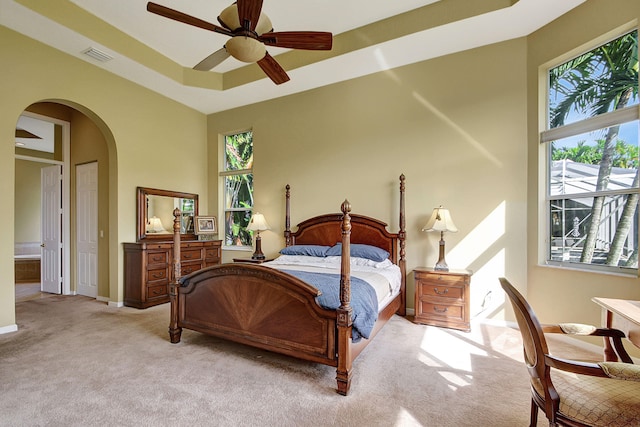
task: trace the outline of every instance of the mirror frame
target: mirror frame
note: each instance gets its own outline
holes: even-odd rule
[[[172,191],[141,187],[137,187],[137,241],[159,240],[170,241],[173,239],[173,222],[169,230],[171,234],[146,234],[147,214],[147,196],[162,196],[174,198],[194,199],[194,217],[199,215],[199,206],[197,194]],[[198,236],[194,233],[181,233],[181,240],[196,240]]]

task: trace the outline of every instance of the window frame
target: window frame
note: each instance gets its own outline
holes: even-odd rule
[[[556,127],[550,129],[550,71],[571,59],[588,52],[638,29],[634,27],[627,27],[617,32],[606,39],[599,39],[573,52],[540,67],[540,93],[541,107],[539,111],[544,113],[539,132],[539,149],[541,164],[539,170],[542,175],[538,181],[543,187],[540,192],[539,205],[539,229],[544,230],[544,234],[540,234],[538,245],[541,265],[557,267],[565,269],[589,272],[610,273],[638,277],[640,271],[640,267],[630,267],[578,262],[552,259],[552,202],[557,201],[594,198],[600,196],[608,197],[635,194],[640,194],[640,187],[620,189],[551,195],[552,142],[557,140],[611,127],[630,123],[640,120],[640,104],[636,104]],[[640,219],[635,223],[636,231],[636,240],[640,239]],[[636,215],[640,218],[637,206]]]

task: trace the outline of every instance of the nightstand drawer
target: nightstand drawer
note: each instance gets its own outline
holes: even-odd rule
[[[451,321],[464,322],[464,309],[463,305],[455,304],[441,304],[431,301],[420,301],[420,311],[424,317],[426,316],[433,320],[437,319],[442,320],[446,319]]]
[[[431,283],[435,285],[444,286],[464,286],[468,278],[466,275],[460,275],[448,273],[444,273],[435,271],[432,273],[428,273],[420,271],[416,271],[415,276],[416,280],[418,280]]]
[[[418,290],[420,297],[434,297],[443,298],[462,301],[464,298],[464,286],[450,286],[438,284],[430,281],[428,282],[422,282],[418,288]]]

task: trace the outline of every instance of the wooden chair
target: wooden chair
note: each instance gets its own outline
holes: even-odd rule
[[[506,278],[499,278],[501,285],[511,301],[523,340],[524,359],[530,375],[532,396],[530,420],[530,426],[537,426],[538,409],[543,410],[551,426],[640,426],[640,365],[617,362],[588,363],[560,358],[549,354],[544,332],[573,333],[573,329],[583,334],[590,329],[594,332],[587,335],[612,336],[613,341],[620,341],[620,331],[569,324],[542,326],[528,303]],[[620,343],[615,348],[622,360],[632,361]]]

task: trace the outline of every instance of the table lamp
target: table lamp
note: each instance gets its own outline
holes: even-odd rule
[[[443,235],[445,231],[452,232],[457,232],[458,230],[451,218],[449,211],[441,206],[433,209],[432,214],[426,224],[421,230],[426,232],[435,231],[440,231],[439,252],[439,258],[434,268],[435,270],[444,271],[448,271],[449,269],[445,260],[445,243]]]
[[[261,239],[260,232],[262,231],[269,230],[270,228],[263,215],[257,212],[251,217],[247,230],[258,232],[257,233],[255,245],[255,251],[252,256],[252,259],[260,260],[264,260],[265,256],[261,249]]]

